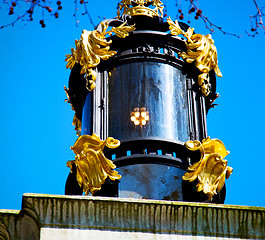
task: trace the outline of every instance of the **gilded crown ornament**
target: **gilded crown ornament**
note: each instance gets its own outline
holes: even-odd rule
[[[159,0],[123,0],[119,3],[118,8],[118,10],[117,14],[119,19],[122,15],[128,15],[132,16],[143,15],[151,17],[159,16],[157,17],[163,17],[163,7],[164,9],[163,3]]]

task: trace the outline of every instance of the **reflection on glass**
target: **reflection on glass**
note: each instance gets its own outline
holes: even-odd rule
[[[188,141],[189,132],[187,99],[186,84],[186,80],[181,71],[173,66],[164,63],[152,62],[134,62],[120,65],[111,71],[109,82],[108,95],[108,135],[118,139],[122,140],[140,137],[158,137],[184,141]],[[147,119],[143,118],[143,123],[136,119],[142,117],[140,108],[144,107],[148,113]]]
[[[87,134],[88,135],[92,135],[92,95],[90,91],[87,95],[83,109],[82,118],[82,125],[81,134],[83,135]]]

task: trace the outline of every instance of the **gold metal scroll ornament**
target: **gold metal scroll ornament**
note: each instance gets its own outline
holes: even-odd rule
[[[159,0],[122,0],[118,5],[118,10],[117,14],[119,19],[121,16],[122,15],[128,15],[133,16],[142,15],[152,17],[158,16],[159,17],[163,17],[163,7],[164,9],[163,3]],[[153,9],[148,6],[152,5],[154,7]]]
[[[201,154],[200,161],[195,163],[187,169],[191,172],[186,172],[182,178],[187,181],[191,182],[198,179],[197,190],[198,192],[203,190],[203,191],[207,196],[210,201],[215,193],[216,195],[222,188],[225,182],[225,179],[229,178],[233,170],[231,167],[227,166],[227,162],[224,158],[229,154],[221,140],[215,139],[212,140],[208,137],[202,141],[202,143],[196,140],[194,141],[188,141],[184,144],[189,150],[194,151],[200,150]]]
[[[206,35],[197,34],[193,34],[194,29],[190,28],[185,32],[181,29],[177,21],[173,22],[169,17],[167,20],[172,35],[182,35],[187,38],[186,44],[187,52],[183,52],[178,55],[189,63],[195,62],[195,66],[203,73],[198,76],[198,83],[204,96],[206,96],[210,93],[209,74],[210,70],[214,70],[217,76],[222,77],[222,74],[218,66],[217,53],[216,46],[215,48],[214,41],[210,34]]]
[[[80,74],[86,74],[87,82],[87,87],[90,91],[95,88],[96,72],[93,68],[95,68],[99,64],[101,59],[106,60],[113,56],[118,52],[110,50],[111,39],[110,41],[106,41],[106,35],[112,35],[114,32],[119,38],[124,38],[130,34],[127,33],[135,30],[134,26],[125,26],[126,22],[122,24],[118,27],[112,27],[110,31],[106,31],[109,25],[107,21],[104,21],[99,24],[101,24],[101,31],[97,30],[89,31],[83,29],[80,40],[75,40],[76,49],[72,48],[71,51],[73,53],[66,55],[65,61],[69,63],[67,63],[66,67],[71,69],[74,67],[75,63],[79,63],[82,67]],[[89,77],[92,80],[88,80]]]
[[[101,186],[105,181],[108,176],[112,180],[117,180],[121,178],[117,171],[113,171],[116,167],[111,160],[107,159],[104,155],[103,150],[105,146],[112,148],[117,148],[120,144],[119,140],[109,137],[104,141],[100,140],[99,136],[93,133],[92,136],[88,135],[83,135],[78,138],[74,145],[71,149],[73,150],[76,155],[75,160],[67,162],[67,166],[70,167],[72,173],[73,164],[77,165],[76,166],[77,172],[77,180],[79,184],[83,189],[86,195],[91,191],[92,194],[101,189]]]

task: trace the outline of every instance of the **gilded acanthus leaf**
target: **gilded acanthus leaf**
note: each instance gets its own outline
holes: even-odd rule
[[[191,37],[193,34],[194,29],[192,28],[190,28],[186,31],[188,32],[183,31],[179,25],[178,21],[173,22],[170,17],[167,20],[167,21],[169,25],[169,29],[171,33],[171,34],[176,36],[181,34],[182,35],[187,38],[188,42],[192,41],[191,40]]]
[[[118,27],[113,27],[111,30],[111,32],[114,32],[118,37],[123,38],[127,37],[128,36],[130,31],[134,31],[135,29],[134,25],[132,26],[125,26],[126,22],[124,23]]]
[[[76,50],[73,48],[71,48],[71,54],[66,55],[66,57],[65,61],[67,62],[66,68],[68,68],[72,69],[74,66],[76,62]]]
[[[76,62],[82,66],[80,74],[86,74],[87,82],[87,87],[90,91],[94,89],[95,85],[96,75],[96,71],[93,69],[100,63],[101,59],[106,60],[115,55],[116,51],[110,50],[110,46],[113,41],[107,41],[106,35],[116,33],[118,37],[122,37],[123,38],[127,36],[129,32],[135,30],[134,26],[125,26],[126,23],[121,24],[119,27],[113,28],[109,31],[107,31],[109,25],[107,21],[103,21],[101,24],[101,31],[97,30],[89,31],[83,29],[80,40],[76,40],[75,43],[76,49],[72,48],[71,50],[71,54],[66,55],[65,61],[67,62],[66,68],[72,69]]]
[[[112,180],[116,180],[121,178],[117,171],[113,171],[116,167],[111,160],[107,159],[104,155],[103,150],[105,146],[112,148],[116,148],[120,145],[119,141],[109,136],[105,141],[100,140],[99,136],[93,134],[91,135],[83,135],[78,138],[73,147],[70,148],[75,152],[76,156],[74,161],[68,161],[67,166],[72,170],[72,165],[75,164],[77,171],[77,180],[80,186],[87,195],[90,191],[92,194],[101,189],[101,186],[105,181],[108,176]]]
[[[159,0],[153,0],[152,3],[152,5],[156,7],[157,14],[162,17],[163,15],[163,11],[164,7],[162,2]]]
[[[187,181],[192,182],[198,178],[197,191],[203,191],[208,197],[210,201],[214,195],[221,190],[225,182],[225,179],[229,178],[233,170],[231,167],[227,166],[227,162],[224,158],[229,154],[224,145],[220,140],[216,139],[211,140],[208,136],[208,138],[202,141],[202,143],[196,140],[194,141],[188,141],[184,144],[189,150],[194,151],[200,150],[201,154],[200,161],[195,163],[188,168],[190,172],[186,172],[182,178]]]
[[[181,29],[177,21],[173,22],[169,17],[167,20],[172,35],[178,35],[182,34],[183,36],[187,38],[186,44],[187,52],[183,52],[178,55],[183,58],[186,62],[190,63],[194,62],[196,67],[203,73],[198,76],[198,83],[201,87],[202,93],[206,96],[210,93],[209,76],[209,71],[214,70],[217,76],[222,77],[221,71],[218,66],[217,53],[216,46],[215,48],[214,41],[210,34],[206,35],[197,34],[193,34],[193,29],[189,28],[186,33]]]
[[[177,20],[174,22],[172,21],[170,17],[167,20],[167,21],[169,25],[169,29],[171,32],[171,34],[176,36],[181,34],[184,35],[185,33],[180,27]]]
[[[82,123],[80,119],[78,118],[77,117],[75,113],[72,123],[75,127],[75,129],[73,130],[75,130],[77,135],[80,136],[81,135],[81,131]]]

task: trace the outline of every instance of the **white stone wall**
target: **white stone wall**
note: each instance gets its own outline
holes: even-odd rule
[[[100,240],[140,240],[138,239],[145,240],[225,240],[232,239],[229,237],[221,237],[199,236],[168,234],[158,234],[146,232],[131,232],[109,231],[96,230],[78,229],[67,229],[45,228],[41,228],[41,234],[40,239],[43,240],[74,240],[72,239],[85,240],[91,239]],[[242,239],[244,238],[239,238]]]

